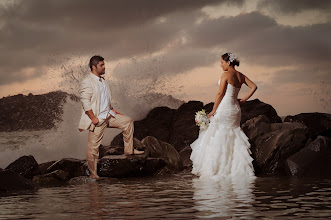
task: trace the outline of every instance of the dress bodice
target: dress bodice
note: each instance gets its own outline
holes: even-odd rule
[[[224,98],[227,99],[233,99],[237,100],[239,92],[241,88],[238,88],[229,83],[227,83],[227,87],[225,95],[224,94],[223,100]],[[218,86],[220,86],[220,79],[218,82]]]

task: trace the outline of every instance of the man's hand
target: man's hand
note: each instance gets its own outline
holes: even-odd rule
[[[92,122],[95,126],[96,125],[99,123],[99,119],[96,117],[95,116],[92,120]]]

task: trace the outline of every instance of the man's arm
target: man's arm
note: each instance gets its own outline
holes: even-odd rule
[[[80,96],[83,106],[83,108],[85,112],[92,121],[93,124],[95,125],[99,123],[99,121],[97,117],[94,114],[92,110],[91,103],[90,99],[91,100],[93,93],[93,91],[91,87],[89,82],[87,80],[83,80],[81,84],[80,92]]]

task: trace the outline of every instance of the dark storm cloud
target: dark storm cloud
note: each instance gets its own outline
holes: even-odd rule
[[[260,10],[267,9],[275,11],[282,14],[294,14],[302,11],[305,10],[317,9],[318,10],[330,10],[331,8],[331,1],[329,0],[316,0],[318,1],[310,0],[260,0],[258,3],[257,8]]]
[[[328,40],[331,35],[331,24],[319,24],[301,27],[295,27],[279,25],[272,18],[253,11],[252,13],[240,15],[235,17],[221,17],[215,20],[208,20],[193,28],[189,34],[191,37],[191,44],[195,46],[199,45],[210,48],[219,47],[233,52],[245,58],[246,61],[255,64],[270,66],[279,66],[286,65],[305,64],[309,65],[314,64],[319,65],[328,64],[331,56],[331,42]]]
[[[109,59],[114,60],[139,54],[150,53],[161,49],[176,38],[183,28],[192,25],[201,14],[200,9],[207,5],[229,3],[239,5],[243,4],[242,0],[233,1],[225,0],[209,0],[193,1],[189,0],[171,1],[159,1],[151,0],[131,1],[127,0],[123,1],[97,1],[75,0],[69,1],[61,0],[55,1],[32,0],[28,1],[20,1],[7,7],[0,8],[0,16],[2,23],[0,23],[0,45],[2,52],[0,56],[0,85],[17,80],[21,81],[27,79],[27,77],[20,77],[21,69],[25,67],[37,67],[43,65],[55,65],[66,57],[78,55],[102,54]],[[173,15],[164,22],[157,23],[157,18],[168,15]],[[33,74],[28,77],[36,77],[40,74]],[[8,77],[8,71],[12,72]]]

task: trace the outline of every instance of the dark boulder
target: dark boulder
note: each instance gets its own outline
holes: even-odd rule
[[[269,119],[270,123],[281,123],[282,121],[280,117],[278,115],[275,109],[270,105],[260,101],[259,99],[253,99],[255,100],[247,101],[245,102],[240,104],[241,110],[241,124],[243,124],[248,120],[256,117],[260,115],[264,115]]]
[[[185,103],[179,107],[176,111],[174,115],[173,122],[173,126],[172,131],[169,142],[172,146],[173,145],[178,152],[195,141],[197,139],[199,132],[199,127],[196,125],[195,120],[195,113],[202,110],[203,108],[203,103],[199,101],[190,101],[187,103]]]
[[[68,93],[60,91],[56,91],[45,94],[38,95],[34,95],[30,94],[27,96],[20,94],[12,96],[6,97],[0,99],[0,107],[1,111],[0,118],[0,131],[9,132],[9,131],[34,130],[42,130],[54,128],[57,122],[62,121],[63,105],[66,101],[67,97],[69,97],[74,100],[75,95],[68,95]]]
[[[26,178],[32,179],[33,177],[34,176],[40,174],[39,166],[34,157],[30,155],[28,156],[23,156],[13,162],[5,168],[5,170],[9,170],[17,173],[22,176]]]
[[[135,128],[134,127],[135,132],[133,136],[140,140],[141,140],[147,136],[153,136],[163,141],[169,141],[172,129],[172,125],[174,114],[176,110],[168,108],[169,107],[159,107],[152,109],[148,114],[144,120],[134,122]]]
[[[307,146],[286,160],[287,170],[291,176],[310,176],[327,177],[331,177],[331,138],[320,136],[319,135],[316,139]]]
[[[2,170],[4,171],[0,171],[0,191],[4,191],[19,190],[28,190],[35,189],[35,185],[33,184],[31,180],[25,178],[17,173],[10,170]]]
[[[149,157],[156,158],[162,158],[170,169],[172,169],[176,171],[179,171],[183,169],[182,162],[180,158],[179,154],[173,146],[168,143],[162,141],[155,138],[156,137],[148,136],[142,140],[142,142],[146,147],[146,153]]]
[[[192,166],[192,160],[191,162],[190,157],[192,152],[192,148],[190,147],[186,147],[180,151],[179,154],[180,157],[183,164],[183,167],[186,168],[191,168]]]
[[[122,133],[116,136],[115,136],[110,145],[111,146],[102,146],[98,149],[100,149],[99,154],[100,155],[99,158],[102,158],[103,156],[110,155],[119,155],[124,154],[124,146],[123,137]],[[144,151],[145,147],[138,138],[133,138],[133,145],[134,149],[140,150]]]
[[[284,122],[299,122],[305,124],[308,128],[308,136],[314,140],[318,135],[330,137],[331,139],[331,114],[323,113],[303,113],[293,116],[287,116],[284,120]]]
[[[212,111],[214,104],[214,102],[212,102],[207,104],[202,108],[205,109],[206,112],[209,113]]]
[[[264,115],[260,115],[256,117],[246,121],[241,127],[244,132],[251,142],[253,142],[259,137],[264,134],[269,133],[271,130],[271,124],[268,118]]]
[[[62,170],[68,173],[70,178],[80,176],[84,176],[89,175],[89,172],[85,160],[81,160],[72,158],[64,158],[60,160],[59,160],[54,163],[47,169],[47,173],[54,172],[52,171],[58,170]]]
[[[47,162],[39,164],[40,175],[41,174],[42,175],[47,173],[47,169],[53,164],[57,161],[50,161],[48,162]]]
[[[304,147],[307,141],[307,132],[308,130],[306,126],[300,123],[288,123],[277,123],[271,124],[270,128],[270,132],[265,133],[257,137],[251,137],[255,141],[251,141],[251,145],[252,156],[254,159],[254,165],[257,172],[256,173],[262,172],[264,174],[285,175],[285,161],[291,156],[297,152]],[[246,131],[249,134],[254,134],[254,132]]]
[[[124,147],[112,146],[110,146],[100,145],[99,150],[99,159],[100,159],[105,156],[110,155],[120,155],[124,154]]]
[[[154,173],[165,165],[164,160],[156,158],[151,158],[147,159],[146,155],[128,155],[130,156],[122,155],[110,155],[104,157],[98,161],[98,175],[102,177],[116,177],[114,178],[131,177],[142,176],[153,175]]]
[[[46,186],[60,186],[65,185],[67,180],[69,180],[69,173],[66,172],[62,170],[55,170],[53,172],[41,175],[34,176],[32,181],[36,184],[36,185],[45,187]]]

